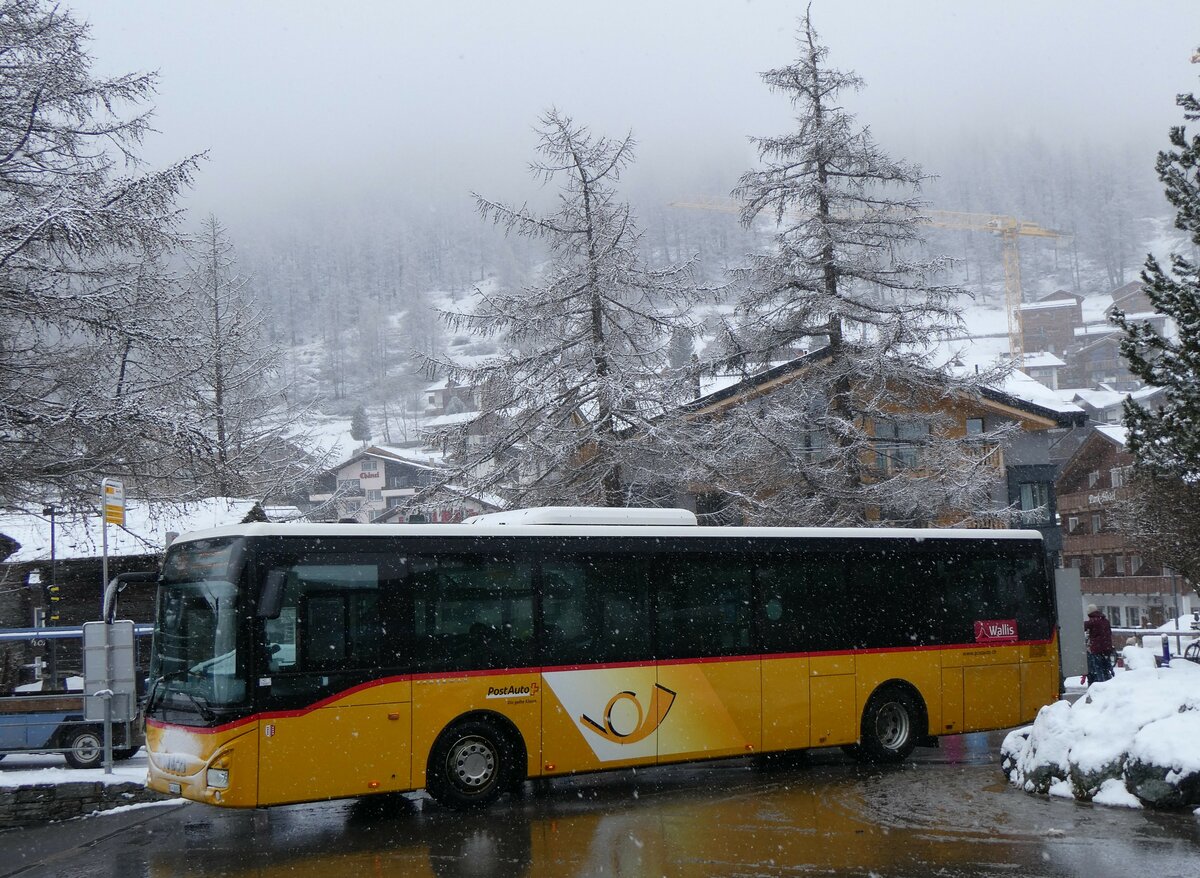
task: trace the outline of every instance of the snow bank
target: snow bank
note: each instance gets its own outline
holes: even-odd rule
[[[1178,659],[1169,667],[1155,668],[1153,651],[1131,646],[1122,651],[1126,669],[1109,681],[1093,684],[1074,705],[1063,700],[1042,708],[1032,726],[1012,731],[1002,745],[1002,766],[1011,783],[1028,791],[1124,807],[1194,807],[1200,804],[1200,665]]]

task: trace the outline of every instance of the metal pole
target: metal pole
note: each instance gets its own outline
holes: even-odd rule
[[[107,530],[107,519],[102,511],[102,578],[101,601],[101,614],[103,614],[105,597],[108,581],[108,553]]]
[[[1175,569],[1171,567],[1171,579],[1175,621],[1176,633],[1176,654],[1181,653],[1180,622],[1180,610],[1178,589]]]

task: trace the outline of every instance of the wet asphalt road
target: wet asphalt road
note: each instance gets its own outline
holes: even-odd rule
[[[284,807],[260,812],[225,811],[192,804],[162,806],[0,834],[0,877],[99,876],[244,876],[256,878],[327,878],[381,876],[733,876],[788,875],[973,876],[1088,876],[1092,878],[1168,878],[1200,875],[1200,818],[1188,812],[1160,813],[1107,808],[1030,796],[1007,786],[997,764],[1001,733],[946,738],[939,750],[919,750],[910,764],[884,769],[860,766],[836,750],[815,752],[799,763],[762,766],[743,760],[560,780],[479,813],[448,812],[429,800],[394,799]]]

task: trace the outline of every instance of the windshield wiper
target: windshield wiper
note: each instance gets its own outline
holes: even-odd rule
[[[185,689],[180,689],[179,691],[189,699],[206,722],[210,722],[215,719],[216,715],[207,704],[206,700],[202,696],[198,696]]]
[[[148,715],[162,699],[155,700],[155,696],[159,693],[161,684],[176,679],[185,679],[194,673],[191,669],[183,668],[157,677],[151,685],[146,704],[145,711]],[[190,700],[205,721],[212,721],[216,716],[206,702],[184,688],[177,690]],[[163,698],[168,690],[164,686],[161,690]]]

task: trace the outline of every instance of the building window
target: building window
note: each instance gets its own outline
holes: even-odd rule
[[[966,418],[966,433],[968,436],[982,434],[984,431],[984,422],[982,418]]]
[[[1102,532],[1103,528],[1103,522],[1102,515],[1098,513],[1094,513],[1091,517],[1091,525],[1092,533],[1095,534]]]
[[[337,487],[339,491],[349,493],[357,493],[361,492],[361,484],[359,479],[355,478],[351,479],[338,480]]]
[[[378,461],[374,459],[365,459],[360,462],[360,469],[364,472],[376,472],[378,469]]]
[[[1099,471],[1093,471],[1088,474],[1088,487],[1091,488],[1095,487],[1099,480],[1100,475]]]
[[[1123,486],[1123,468],[1118,467],[1110,470],[1111,484],[1114,489]]]
[[[1073,534],[1077,529],[1079,524],[1079,520],[1077,516],[1069,516],[1067,530],[1068,534]]]
[[[1117,555],[1115,558],[1115,571],[1117,575],[1125,575],[1125,555]]]
[[[1129,555],[1129,571],[1130,575],[1136,575],[1141,568],[1143,563],[1141,556],[1140,555]]]
[[[1049,484],[1044,482],[1028,482],[1019,484],[1020,498],[1021,520],[1022,525],[1035,525],[1048,524],[1050,520],[1049,495]]]
[[[366,492],[366,498],[367,502],[378,502],[382,500],[382,490],[374,489],[368,489]]]
[[[1126,613],[1125,620],[1125,627],[1132,628],[1140,627],[1141,623],[1141,608],[1136,606],[1128,606],[1124,608]],[[1114,620],[1120,616],[1113,616]]]

